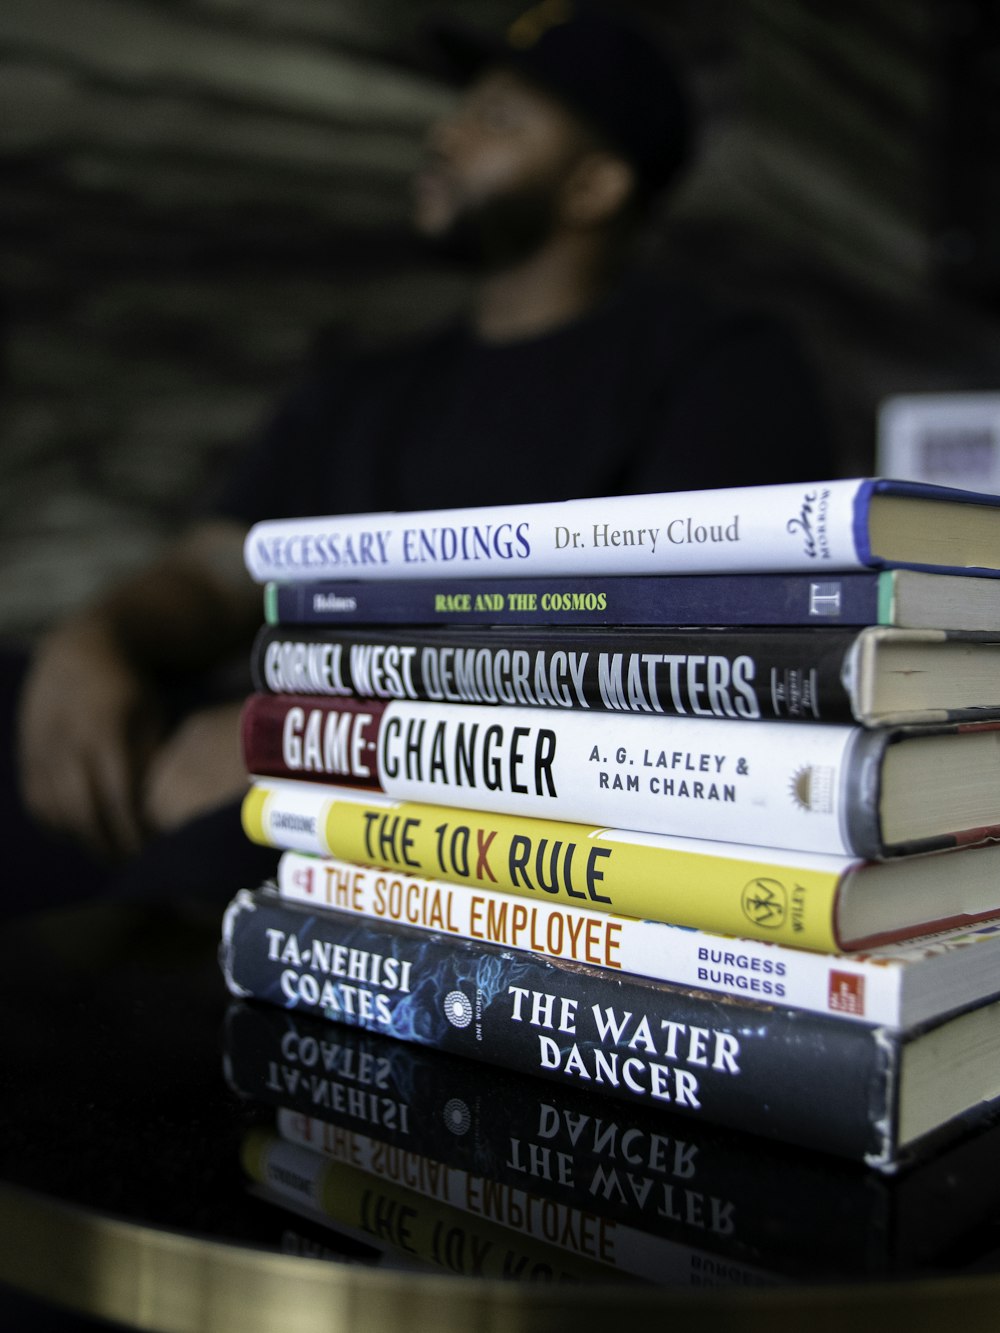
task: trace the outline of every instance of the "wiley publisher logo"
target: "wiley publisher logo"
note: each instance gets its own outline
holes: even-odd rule
[[[473,1007],[467,996],[459,990],[450,991],[445,997],[443,1004],[445,1016],[451,1025],[461,1029],[467,1027],[473,1018]]]
[[[779,929],[784,923],[787,913],[787,895],[784,885],[775,879],[759,877],[750,881],[745,887],[742,894],[741,903],[744,914],[758,929]]]

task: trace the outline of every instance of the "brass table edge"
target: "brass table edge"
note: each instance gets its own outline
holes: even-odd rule
[[[905,1318],[909,1333],[962,1326],[963,1333],[995,1333],[1000,1297],[1000,1275],[973,1275],[845,1285],[701,1288],[608,1284],[530,1284],[394,1270],[312,1259],[145,1225],[0,1182],[0,1282],[75,1312],[158,1333],[272,1333],[359,1333],[404,1330],[408,1333],[560,1333],[615,1330],[623,1319],[668,1321],[672,1331],[689,1328],[700,1333],[767,1333],[809,1326],[810,1333],[842,1333],[847,1319],[852,1333],[879,1332]]]

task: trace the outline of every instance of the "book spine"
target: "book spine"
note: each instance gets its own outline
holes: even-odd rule
[[[544,901],[532,901],[497,891],[400,874],[340,860],[286,851],[279,860],[276,883],[281,897],[306,906],[339,908],[378,921],[393,922],[498,945],[730,996],[747,996],[855,1021],[901,1027],[901,969],[882,959],[828,954],[746,939],[736,939],[651,920],[642,920]]]
[[[257,634],[250,656],[254,689],[273,693],[511,705],[747,720],[856,722],[857,667],[847,670],[866,634],[850,630],[813,628],[755,632],[751,629],[667,630],[636,629],[628,634],[574,632],[554,629],[536,635],[490,629],[437,627],[429,632],[393,633],[331,628],[296,633],[265,627]]]
[[[832,952],[841,948],[836,926],[836,910],[841,884],[856,862],[845,858],[637,833],[559,821],[461,810],[457,808],[392,800],[380,795],[315,783],[257,780],[242,803],[243,828],[250,840],[262,845],[319,855],[511,894],[528,900],[673,923],[678,926]]]
[[[269,520],[253,525],[244,544],[245,566],[256,581],[325,579],[336,575],[360,579],[532,575],[606,575],[747,572],[810,572],[864,567],[858,544],[864,540],[870,483],[855,479],[458,509]]]
[[[250,774],[356,785],[403,799],[516,815],[544,817],[695,838],[873,857],[881,854],[876,804],[855,808],[852,751],[859,728],[826,723],[800,724],[661,717],[510,706],[390,701],[322,700],[309,696],[276,696],[257,692],[245,702],[241,726],[244,761]],[[864,752],[868,785],[878,781],[879,755],[889,732],[868,733]]]
[[[881,1166],[892,1160],[898,1036],[889,1031],[750,1001],[722,1000],[699,992],[600,971],[394,925],[373,926],[341,911],[307,911],[266,891],[241,891],[226,910],[219,962],[231,993],[279,1005],[573,1086],[584,1083],[625,1102],[644,1105]]]
[[[622,626],[789,625],[867,625],[893,623],[889,573],[830,571],[814,574],[745,574],[608,577],[417,579],[269,582],[265,589],[265,619],[268,624],[407,624],[618,627]]]

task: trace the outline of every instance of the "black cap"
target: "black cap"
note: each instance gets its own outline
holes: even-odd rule
[[[438,23],[430,34],[447,63],[447,72],[456,82],[469,80],[491,65],[503,64],[548,91],[594,127],[635,168],[641,187],[654,194],[670,183],[686,163],[691,151],[692,126],[688,101],[677,70],[659,42],[618,13],[585,0],[542,0],[513,21],[502,38],[455,23]]]

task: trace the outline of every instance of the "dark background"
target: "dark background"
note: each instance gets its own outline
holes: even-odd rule
[[[525,6],[500,0],[431,5],[421,0],[2,0],[0,7],[0,631],[24,639],[147,555],[182,522],[255,428],[267,406],[317,349],[346,335],[375,340],[407,331],[448,310],[462,293],[455,277],[428,266],[408,238],[408,182],[425,127],[444,102],[444,92],[420,70],[420,22],[444,11],[499,28]],[[888,394],[919,390],[1000,388],[1000,4],[980,0],[666,0],[639,5],[688,61],[704,128],[701,162],[654,231],[656,262],[695,270],[709,284],[777,308],[795,321],[825,379],[844,476],[872,470],[877,403]]]

